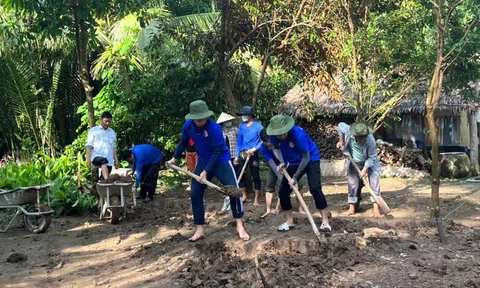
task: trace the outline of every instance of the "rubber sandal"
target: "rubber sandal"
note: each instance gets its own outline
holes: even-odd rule
[[[322,232],[331,232],[332,230],[332,229],[330,225],[326,223],[322,223],[319,229],[321,233]]]
[[[278,227],[277,230],[279,232],[286,232],[295,228],[295,226],[294,225],[290,226],[286,223],[284,223]]]

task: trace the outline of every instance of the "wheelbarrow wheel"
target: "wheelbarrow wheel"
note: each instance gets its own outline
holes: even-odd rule
[[[120,219],[121,213],[123,209],[118,207],[114,208],[110,208],[111,214],[111,221],[110,219],[111,224],[118,224]],[[111,206],[116,206],[121,204],[118,196],[114,196],[110,197]]]
[[[52,220],[52,214],[45,214],[43,215],[24,215],[25,229],[30,232],[35,234],[42,233],[46,231],[50,225]],[[27,212],[33,213],[49,211],[50,210],[48,206],[41,204],[34,204],[36,205],[31,205],[27,207]]]

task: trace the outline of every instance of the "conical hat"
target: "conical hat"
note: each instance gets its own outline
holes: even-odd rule
[[[219,124],[230,121],[234,120],[235,118],[236,117],[232,116],[229,114],[222,112],[216,122]]]

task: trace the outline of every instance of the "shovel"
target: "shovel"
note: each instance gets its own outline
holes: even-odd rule
[[[242,178],[247,166],[251,156],[249,155],[247,155],[247,157],[242,169],[240,174],[237,180],[237,184],[239,184]]]
[[[384,214],[390,214],[391,210],[382,197],[380,197],[376,196],[373,190],[370,185],[367,175],[365,175],[362,179],[366,187],[368,188],[369,192]],[[361,172],[358,166],[354,160],[352,159],[351,155],[347,155],[347,156],[351,163],[357,171],[360,176]]]
[[[302,196],[298,189],[298,185],[293,185],[293,190],[300,204],[305,212],[314,232],[318,239],[321,244],[323,242],[322,237],[320,233],[306,204],[304,201]],[[283,170],[283,174],[286,179],[286,180],[290,182],[292,178],[290,176],[285,168],[283,163],[278,166],[278,167]]]
[[[204,184],[213,189],[227,196],[238,198],[242,197],[242,191],[236,187],[234,186],[225,186],[221,187],[214,184],[209,181],[205,180],[203,180],[203,184]],[[197,182],[202,183],[199,176],[189,171],[187,171],[173,164],[168,164],[168,162],[166,162],[166,166],[175,170],[186,174],[195,179]]]

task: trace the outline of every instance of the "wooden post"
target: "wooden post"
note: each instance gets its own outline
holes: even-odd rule
[[[478,130],[477,123],[475,115],[475,113],[473,113],[469,115],[470,133],[470,152],[471,170],[472,176],[476,176],[478,175],[480,171],[479,172],[478,150],[479,143]]]
[[[80,150],[77,155],[78,166],[77,169],[77,188],[80,188],[82,184],[81,181],[81,166],[82,156]]]

